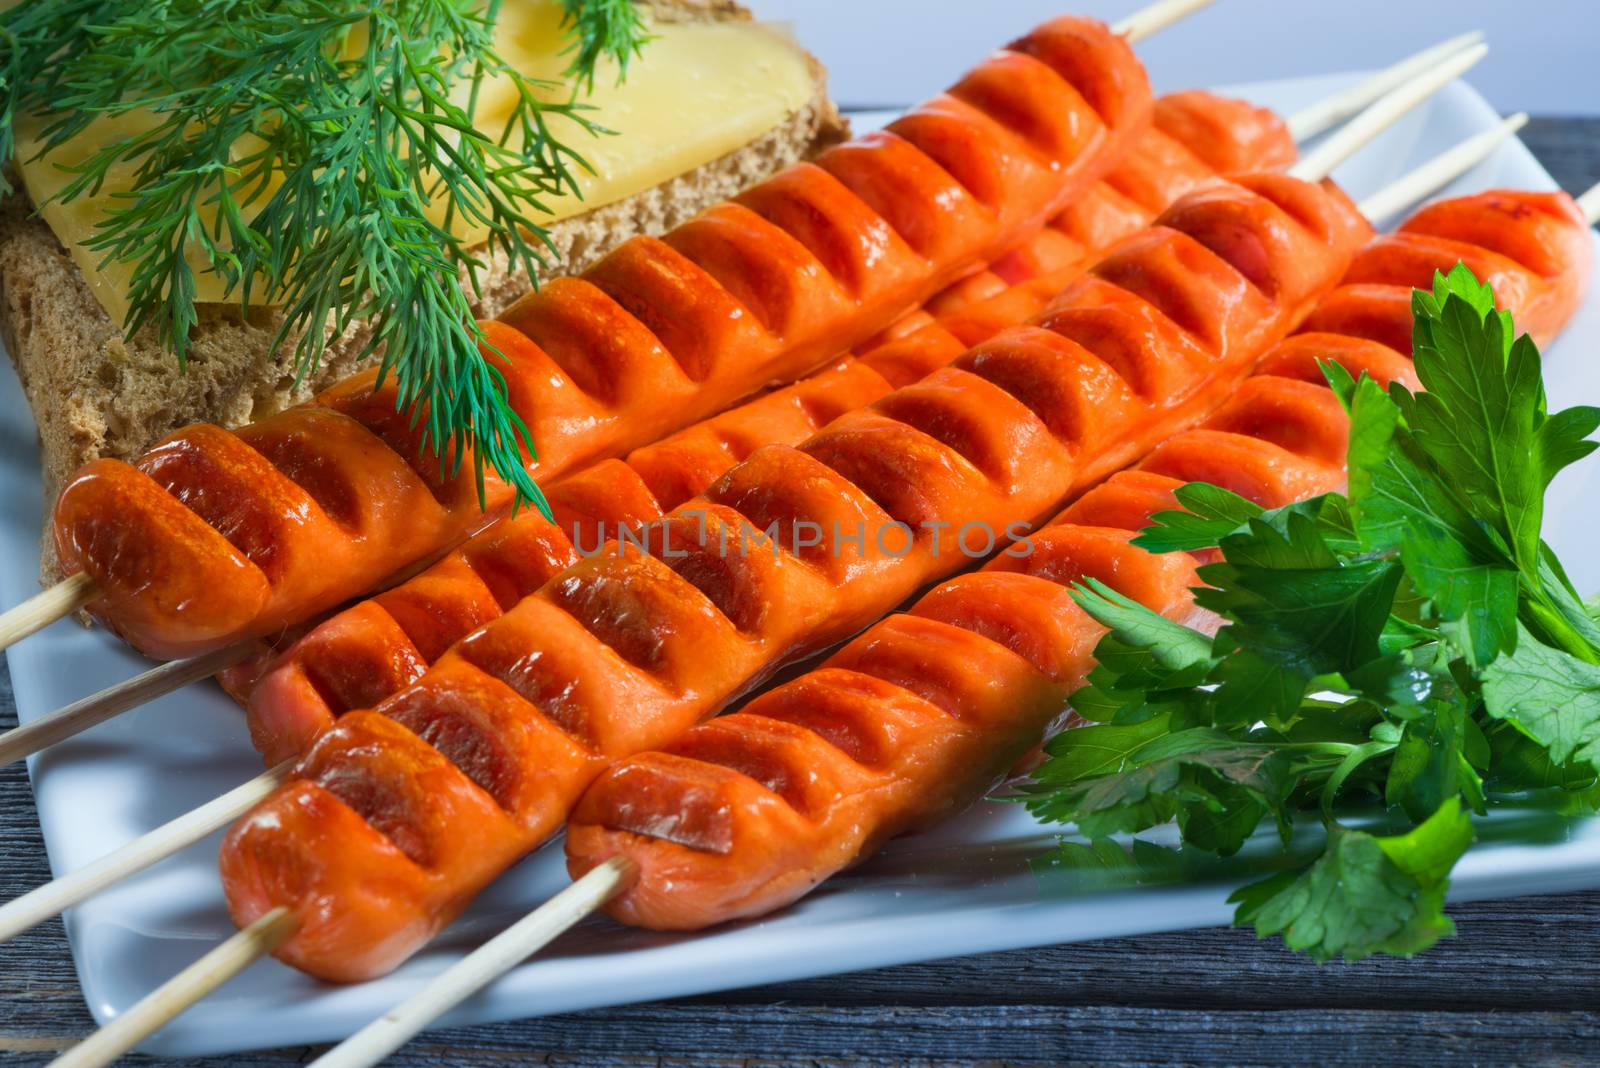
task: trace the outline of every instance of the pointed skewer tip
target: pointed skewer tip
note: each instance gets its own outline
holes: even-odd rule
[[[1158,0],[1113,25],[1112,31],[1121,35],[1131,44],[1137,43],[1212,4],[1217,0]]]
[[[1481,29],[1461,34],[1423,49],[1364,79],[1356,85],[1311,104],[1286,117],[1286,124],[1292,139],[1299,144],[1324,132],[1345,121],[1387,93],[1483,40],[1485,36]]]
[[[1478,44],[1460,53],[1424,74],[1410,80],[1384,96],[1305,156],[1289,170],[1290,175],[1309,181],[1317,181],[1327,177],[1336,167],[1400,118],[1481,61],[1488,51],[1487,45]]]

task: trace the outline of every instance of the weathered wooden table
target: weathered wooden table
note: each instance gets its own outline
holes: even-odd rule
[[[1238,930],[1214,929],[1011,952],[798,982],[690,999],[427,1034],[393,1059],[400,1065],[459,1066],[538,1062],[559,1065],[757,1065],[1074,1063],[1103,1065],[1252,1064],[1582,1064],[1600,1062],[1600,892],[1473,904],[1451,909],[1461,933],[1417,960],[1318,966]],[[0,947],[0,1066],[43,1064],[94,1026],[80,996],[62,927],[58,920]],[[0,770],[0,901],[46,882],[49,875],[26,776],[16,767]],[[1578,192],[1600,180],[1600,119],[1545,119],[1529,124],[1522,137],[1569,191]],[[298,1048],[181,1063],[215,1068],[304,1063],[316,1051]],[[15,723],[9,677],[0,665],[0,729]]]

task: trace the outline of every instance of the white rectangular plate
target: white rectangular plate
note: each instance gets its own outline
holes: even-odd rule
[[[982,805],[935,833],[895,843],[886,853],[770,919],[688,936],[659,936],[592,919],[448,1017],[458,1024],[568,1011],[985,951],[1226,923],[1231,913],[1224,900],[1240,874],[1191,885],[1068,893],[1043,887],[1026,865],[1051,838],[1014,806]],[[67,873],[259,772],[238,708],[207,684],[169,696],[36,758],[30,767],[53,871]],[[431,948],[382,981],[341,988],[321,985],[271,960],[258,964],[160,1033],[144,1048],[165,1054],[199,1054],[338,1039],[383,1013],[482,940],[566,884],[560,849],[546,849],[505,877]],[[115,1016],[232,932],[216,876],[214,838],[70,912],[65,919],[85,997],[100,1021]],[[1553,825],[1509,817],[1493,820],[1457,871],[1454,899],[1600,887],[1600,822]],[[114,640],[64,621],[8,651],[21,718],[26,721],[150,666]],[[7,362],[0,390],[0,604],[12,605],[35,591],[40,489],[31,419]],[[1361,153],[1338,176],[1357,197],[1494,122],[1496,115],[1476,93],[1458,83]],[[1600,460],[1590,460],[1556,482],[1547,530],[1581,591],[1600,589],[1600,554],[1593,552],[1593,531],[1600,526]],[[1591,300],[1547,357],[1549,392],[1559,405],[1600,402],[1600,372],[1586,361],[1600,346],[1600,300]],[[1510,142],[1451,191],[1493,187],[1554,188],[1552,180],[1520,143]],[[1233,91],[1284,112],[1353,81],[1354,75],[1248,85]]]

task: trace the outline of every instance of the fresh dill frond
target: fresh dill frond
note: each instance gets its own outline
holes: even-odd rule
[[[563,0],[564,16],[563,24],[574,38],[565,51],[574,57],[564,73],[588,89],[592,89],[595,70],[601,57],[610,56],[617,65],[619,80],[626,77],[629,62],[651,38],[646,31],[638,8],[633,0]]]
[[[547,263],[548,235],[534,220],[557,194],[577,192],[574,171],[588,167],[579,151],[552,131],[550,119],[560,115],[584,135],[605,133],[578,100],[577,84],[592,84],[595,64],[609,54],[623,67],[647,37],[629,0],[562,0],[573,57],[570,88],[528,79],[502,59],[492,40],[501,0],[279,0],[271,5],[241,0],[25,0],[0,14],[0,159],[13,157],[19,119],[37,120],[41,157],[83,134],[96,120],[139,112],[152,118],[84,158],[58,197],[65,201],[98,192],[115,165],[134,164],[136,179],[98,226],[87,247],[132,267],[127,335],[150,326],[184,367],[196,318],[196,269],[187,254],[196,246],[242,308],[279,306],[285,317],[274,346],[293,341],[296,371],[302,377],[319,367],[329,333],[366,321],[365,356],[382,347],[381,375],[393,375],[400,403],[424,426],[426,444],[452,472],[470,452],[481,485],[485,466],[515,487],[517,499],[549,511],[524,462],[534,449],[527,429],[509,406],[494,350],[474,321],[461,278],[477,292],[485,253],[499,252],[533,276]],[[491,79],[511,86],[513,101],[499,135],[480,133],[473,121],[481,90]],[[487,248],[474,249],[464,232],[488,231]]]

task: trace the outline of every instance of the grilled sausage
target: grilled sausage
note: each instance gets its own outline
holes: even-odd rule
[[[1127,158],[1104,179],[1051,220],[1044,230],[984,270],[959,281],[928,302],[925,308],[879,336],[884,341],[909,331],[907,324],[941,322],[959,332],[959,315],[972,303],[992,297],[1007,287],[1067,269],[1082,271],[1119,240],[1138,232],[1181,196],[1224,174],[1285,168],[1296,159],[1297,149],[1284,121],[1269,110],[1204,91],[1192,90],[1164,95],[1154,102],[1152,124]]]

